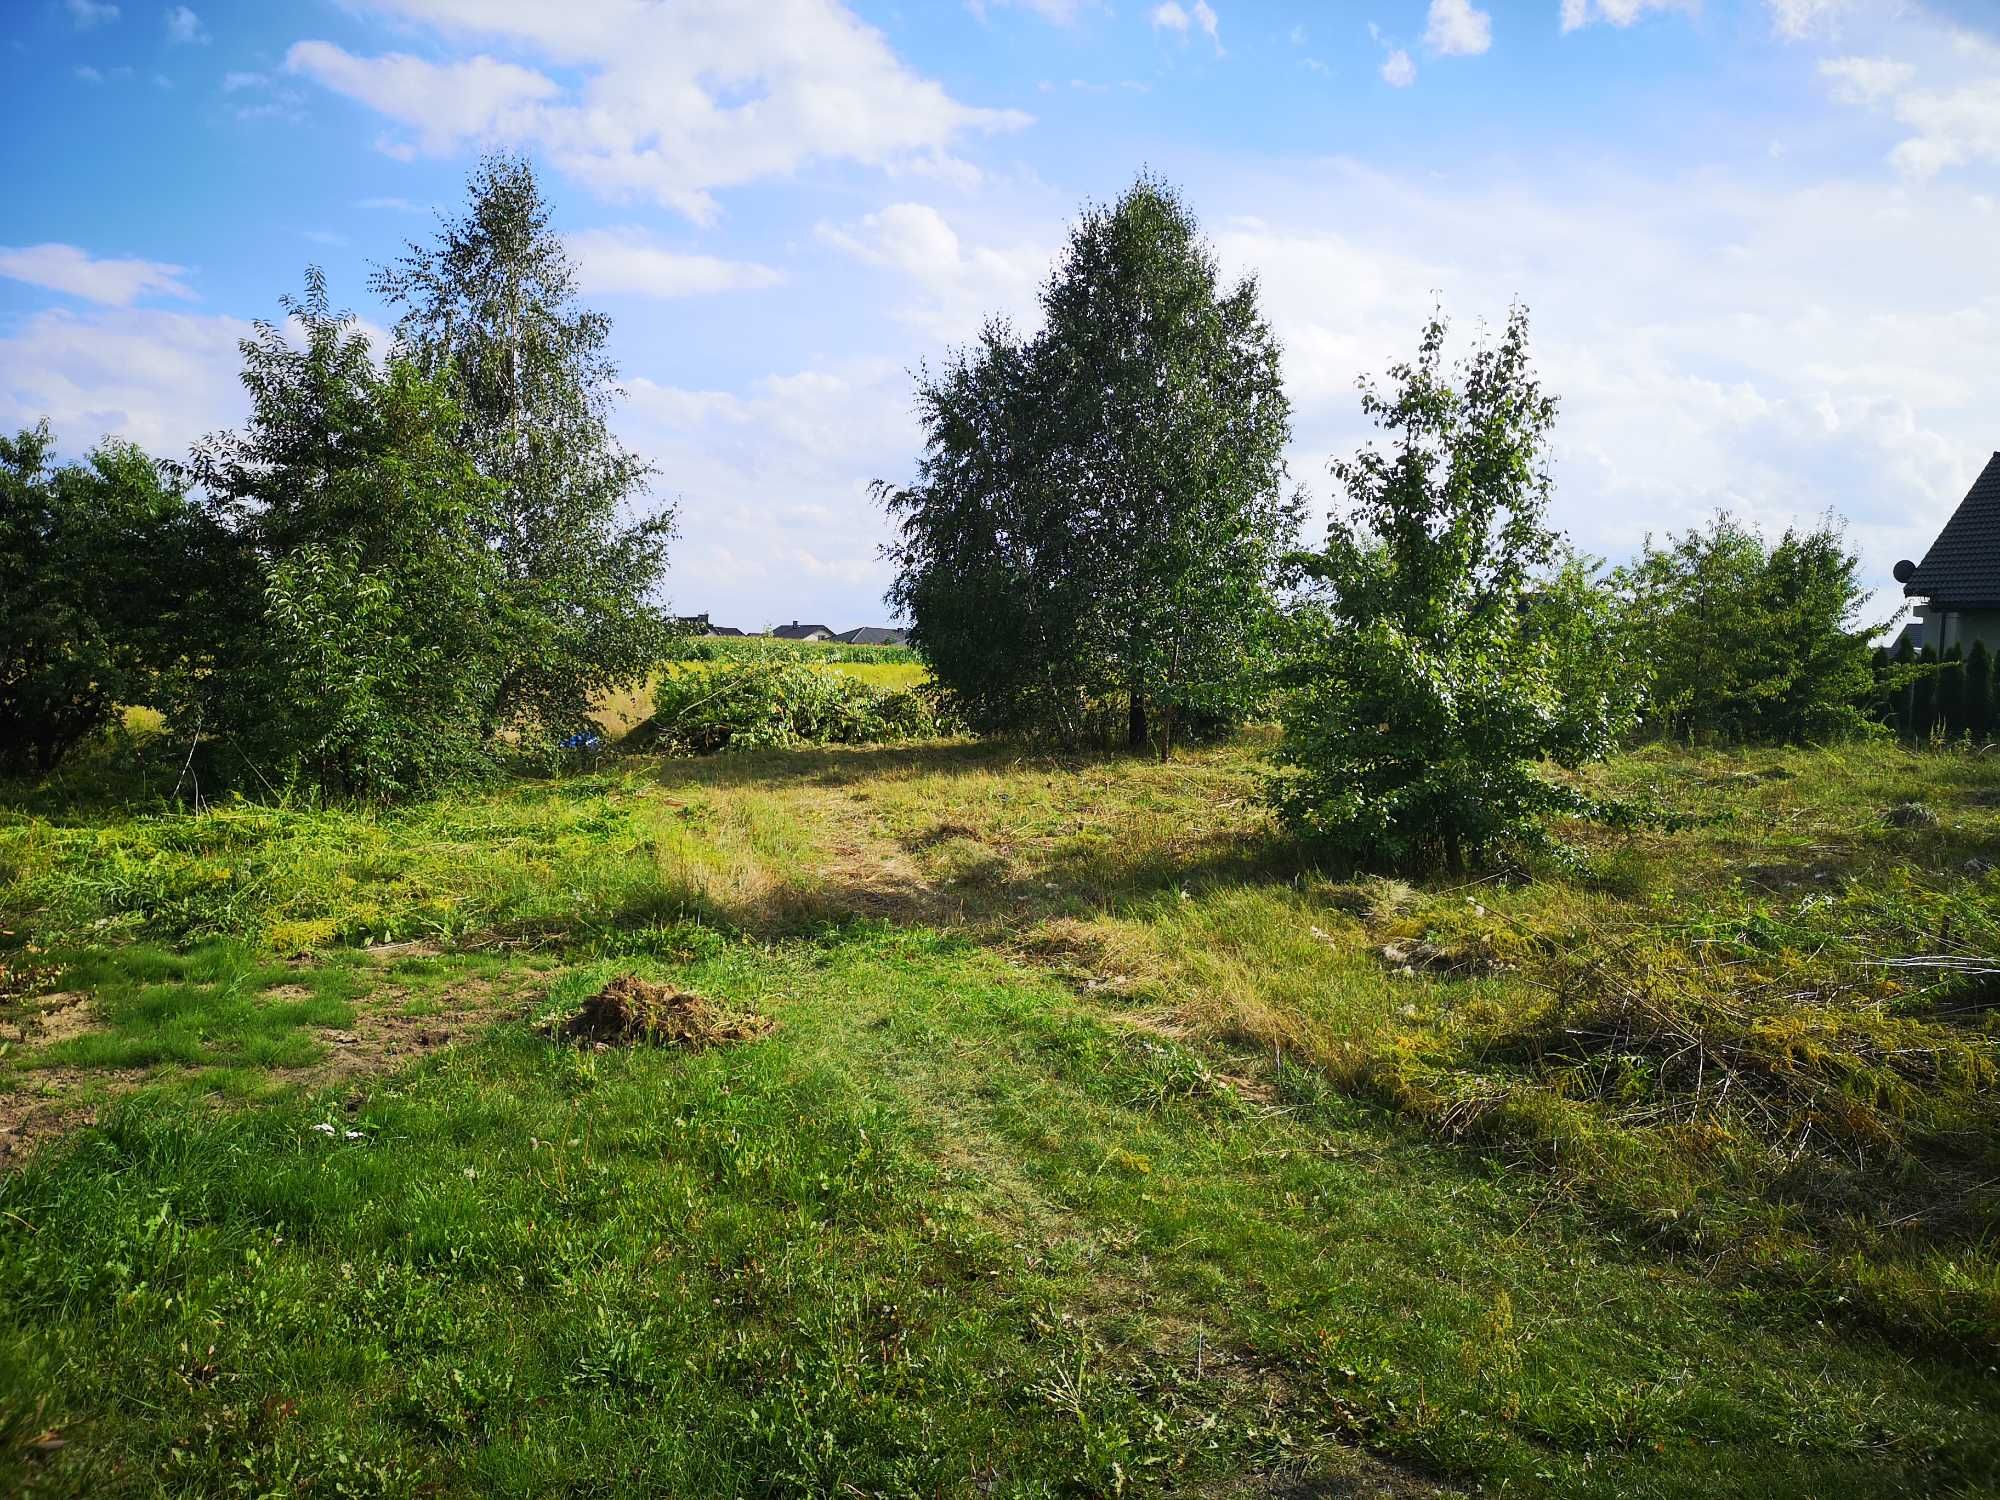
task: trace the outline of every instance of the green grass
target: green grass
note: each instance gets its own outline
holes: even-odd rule
[[[1593,835],[1594,874],[1409,885],[1312,868],[1269,826],[1254,741],[1161,765],[963,745],[627,761],[593,776],[509,785],[382,815],[254,808],[144,815],[24,788],[0,818],[0,1022],[60,988],[92,995],[94,1029],[0,1057],[16,1090],[75,1085],[99,1115],[0,1182],[0,1481],[51,1493],[1249,1494],[1338,1481],[1560,1495],[1979,1495],[2000,1488],[1993,981],[1884,959],[1966,960],[1999,952],[2000,769],[1990,757],[1867,746],[1824,752],[1636,753],[1604,775],[1692,818],[1681,830]],[[560,1047],[534,1028],[626,970],[661,977],[781,1023],[767,1039],[698,1055]],[[439,1010],[456,1042],[428,1059],[329,1074],[334,1036]],[[1890,828],[1882,812],[1916,796],[1939,814],[1935,828]],[[442,952],[372,958],[358,943],[422,937]],[[88,1079],[146,1073],[120,1098],[88,1093]]]

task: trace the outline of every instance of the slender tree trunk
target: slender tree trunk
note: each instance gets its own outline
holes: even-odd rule
[[[1141,752],[1147,747],[1149,735],[1146,705],[1142,689],[1136,683],[1131,690],[1128,725],[1128,748],[1134,752]]]

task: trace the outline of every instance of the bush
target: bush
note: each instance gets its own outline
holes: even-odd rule
[[[887,691],[840,673],[821,671],[796,662],[770,661],[685,668],[667,673],[656,690],[654,728],[661,747],[678,753],[699,754],[809,744],[859,744],[931,738],[948,732],[930,698],[921,691]]]
[[[664,658],[670,661],[730,662],[786,662],[834,664],[918,665],[922,659],[909,647],[859,645],[831,642],[788,640],[753,636],[749,637],[685,637],[672,644]]]
[[[1526,314],[1516,308],[1499,343],[1480,346],[1457,371],[1444,368],[1445,323],[1433,317],[1415,363],[1394,366],[1390,391],[1364,387],[1364,411],[1394,438],[1389,453],[1372,448],[1332,468],[1351,499],[1332,519],[1325,552],[1300,561],[1315,587],[1294,613],[1273,800],[1289,827],[1309,841],[1361,863],[1456,869],[1512,849],[1559,851],[1546,827],[1563,815],[1622,816],[1549,772],[1605,758],[1632,722],[1641,690],[1619,658],[1612,601],[1544,524],[1549,487],[1545,453],[1556,401],[1543,393],[1528,363]]]
[[[1669,535],[1664,548],[1649,540],[1640,558],[1616,576],[1629,601],[1631,642],[1653,678],[1646,723],[1651,733],[1697,742],[1822,743],[1868,732],[1877,684],[1868,641],[1884,627],[1861,621],[1870,593],[1859,581],[1859,559],[1832,518],[1809,531],[1789,530],[1774,544],[1724,512],[1704,529]]]
[[[197,560],[204,548],[204,520],[143,452],[131,444],[105,443],[80,464],[53,464],[54,438],[45,422],[0,445],[0,770],[48,772],[74,747],[112,722],[119,706],[150,699],[158,671],[190,654],[189,628],[213,617],[199,597]]]

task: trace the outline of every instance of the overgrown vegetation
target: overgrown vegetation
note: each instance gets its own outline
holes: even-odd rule
[[[922,688],[882,689],[848,672],[782,660],[742,660],[703,667],[686,667],[663,674],[655,691],[652,736],[663,749],[695,754],[813,744],[883,743],[936,738],[950,730],[950,720],[941,717],[930,694]]]
[[[50,772],[76,747],[109,726],[123,703],[158,699],[161,673],[214,629],[207,613],[215,604],[201,563],[216,551],[206,523],[136,445],[106,442],[81,463],[54,464],[54,435],[45,422],[12,438],[0,434],[0,712],[0,772]]]

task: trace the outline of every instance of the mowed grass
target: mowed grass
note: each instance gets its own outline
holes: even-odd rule
[[[1589,834],[1593,869],[1412,885],[1312,866],[1269,825],[1256,740],[1161,765],[965,745],[629,761],[386,814],[229,807],[196,819],[20,794],[0,828],[10,1016],[58,986],[95,995],[101,1034],[9,1049],[15,1087],[143,1066],[144,1082],[0,1183],[0,1382],[13,1480],[52,1493],[926,1493],[1258,1493],[1311,1483],[1566,1494],[1981,1494],[2000,1484],[1992,990],[2000,773],[1989,756],[1891,749],[1628,756],[1604,775],[1691,820],[1677,831]],[[431,1060],[314,1083],[330,1035],[473,979],[557,1013],[634,969],[780,1021],[768,1039],[711,1053],[576,1052],[499,1007]],[[436,956],[378,962],[360,944],[417,938]],[[1916,797],[1938,821],[1899,829],[1883,813]]]

